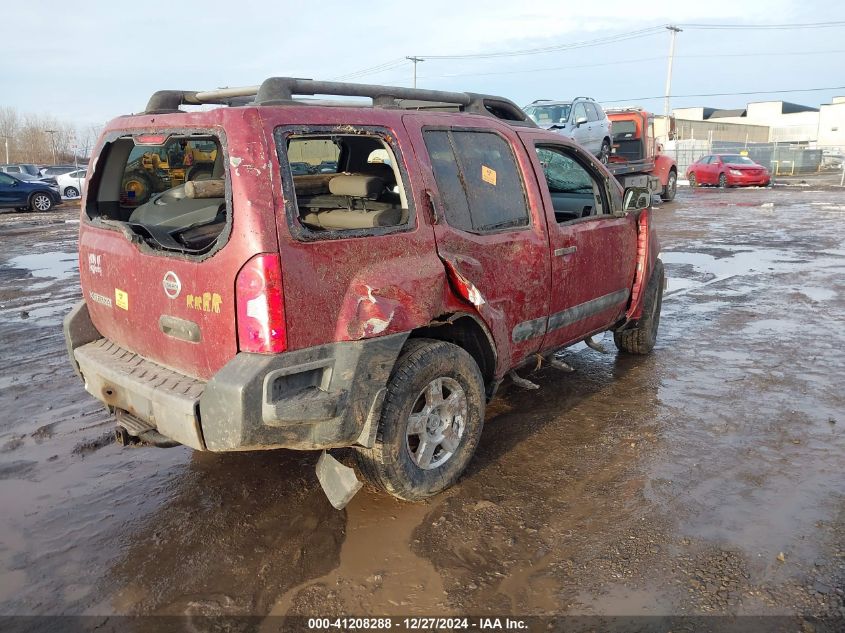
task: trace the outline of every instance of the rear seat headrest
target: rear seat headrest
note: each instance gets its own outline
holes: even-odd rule
[[[385,185],[384,180],[378,177],[371,176],[342,174],[334,177],[328,183],[330,193],[334,195],[367,198],[371,198],[376,197],[384,191]]]

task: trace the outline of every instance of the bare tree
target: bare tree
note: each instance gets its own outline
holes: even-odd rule
[[[85,126],[79,129],[73,124],[53,117],[29,113],[21,114],[12,107],[0,107],[0,160],[5,160],[4,145],[8,139],[9,153],[9,162],[31,163],[38,164],[67,163],[83,162],[87,159],[99,133],[99,126]]]

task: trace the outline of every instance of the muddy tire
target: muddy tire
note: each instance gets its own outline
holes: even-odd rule
[[[664,186],[661,195],[662,200],[669,202],[673,200],[675,196],[677,188],[677,172],[673,168],[669,173],[666,186]]]
[[[620,351],[631,354],[644,355],[650,354],[655,345],[658,331],[662,301],[664,281],[664,269],[662,261],[658,259],[646,288],[642,315],[635,327],[614,332],[614,342]]]
[[[694,188],[698,186],[698,185],[696,177],[694,173],[690,173],[688,176],[689,187]]]
[[[358,471],[375,487],[406,501],[419,501],[437,494],[456,482],[473,456],[482,431],[485,406],[484,382],[476,362],[464,349],[450,343],[428,339],[412,339],[407,343],[394,368],[389,381],[374,446],[370,449],[359,447],[355,450]]]
[[[721,173],[719,176],[718,183],[718,187],[723,189],[728,187],[727,178],[725,173]]]

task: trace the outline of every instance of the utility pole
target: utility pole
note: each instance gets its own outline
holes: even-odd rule
[[[667,126],[671,112],[670,107],[671,81],[672,77],[673,61],[675,49],[675,42],[676,34],[683,31],[679,27],[672,25],[667,25],[666,27],[671,33],[670,48],[669,52],[667,76],[666,83],[664,103],[664,114],[666,118]]]
[[[56,150],[55,139],[55,135],[57,132],[57,130],[43,130],[47,133],[50,134],[52,151],[53,157],[53,165],[57,164]]]
[[[425,61],[424,59],[419,57],[413,56],[408,56],[405,58],[413,63],[413,88],[417,88],[417,63]]]

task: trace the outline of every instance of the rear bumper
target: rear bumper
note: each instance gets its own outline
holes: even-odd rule
[[[157,429],[162,435],[199,450],[221,451],[254,450],[273,448],[318,449],[362,444],[371,445],[374,438],[387,381],[408,334],[329,344],[275,355],[239,353],[207,382],[194,379],[145,359],[100,336],[90,323],[85,302],[80,302],[65,320],[65,335],[71,360],[84,380],[86,390],[115,412],[125,412]]]

